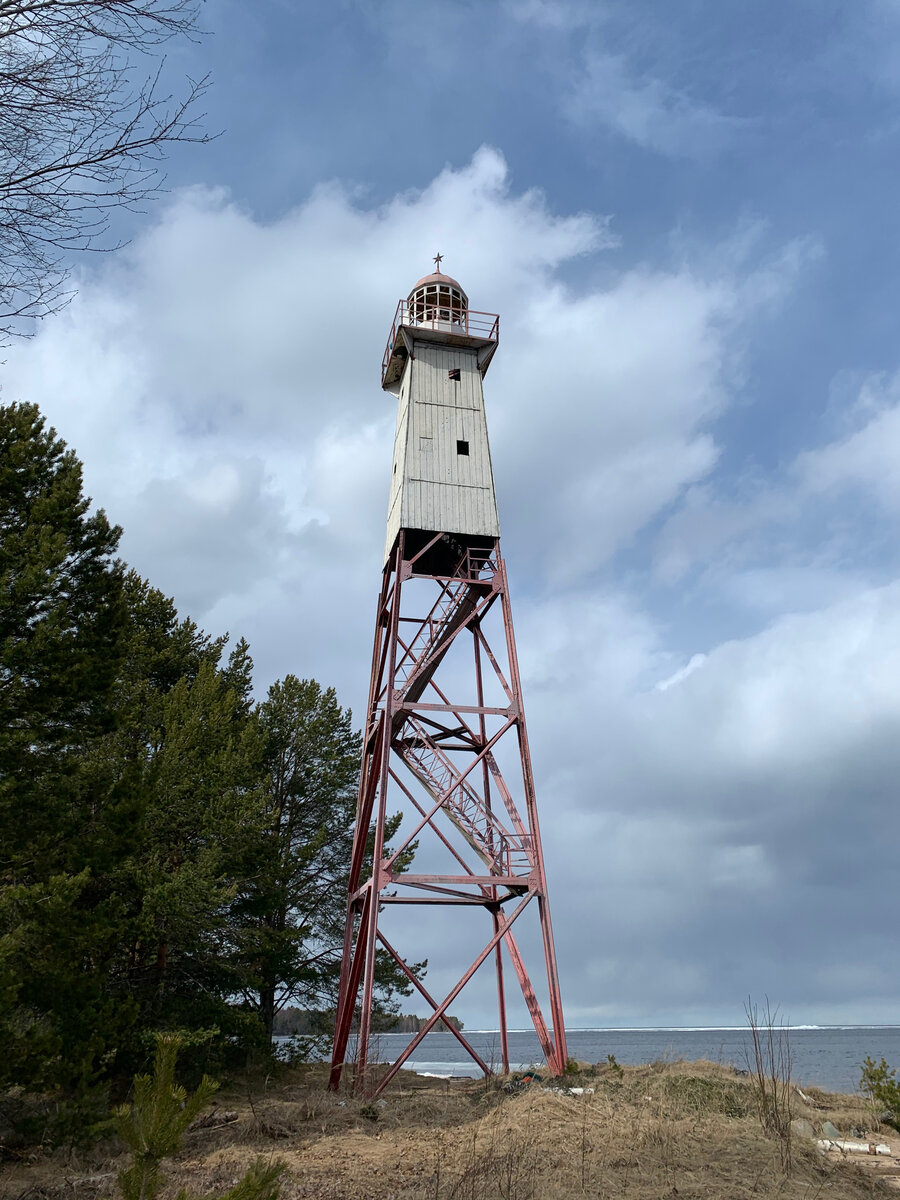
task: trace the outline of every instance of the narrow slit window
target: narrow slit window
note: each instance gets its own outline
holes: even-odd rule
[[[457,454],[467,456],[469,455],[469,442],[466,440],[457,440]]]
[[[448,376],[449,380],[459,382],[461,378],[461,368],[453,368],[448,370]]]

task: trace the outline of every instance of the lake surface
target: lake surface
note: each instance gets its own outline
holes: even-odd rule
[[[575,1029],[567,1031],[568,1052],[572,1058],[593,1063],[604,1062],[611,1053],[619,1063],[633,1065],[661,1060],[706,1059],[746,1069],[748,1054],[752,1052],[747,1028],[595,1029]],[[858,1088],[862,1061],[867,1055],[900,1068],[900,1026],[792,1027],[789,1031],[794,1081],[838,1092],[855,1092]],[[422,1040],[405,1066],[420,1073],[444,1076],[477,1076],[481,1072],[450,1033],[430,1033]],[[534,1031],[510,1031],[509,1038],[511,1069],[517,1070],[543,1061]],[[393,1061],[412,1039],[410,1034],[387,1033],[373,1036],[369,1056],[382,1061]],[[496,1031],[463,1031],[466,1037],[488,1065],[500,1064],[499,1039]]]

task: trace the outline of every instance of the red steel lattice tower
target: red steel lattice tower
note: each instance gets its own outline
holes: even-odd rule
[[[373,1095],[384,1088],[429,1031],[443,1024],[487,1074],[490,1068],[450,1020],[449,1008],[482,964],[492,960],[498,998],[500,1055],[505,1072],[509,1067],[503,949],[517,979],[550,1071],[562,1073],[568,1057],[505,564],[500,554],[499,529],[481,382],[498,344],[499,317],[470,310],[461,285],[441,272],[439,255],[434,273],[419,281],[397,309],[382,366],[382,387],[399,397],[383,579],[378,603],[330,1084],[338,1088],[355,1015],[359,1016],[355,1068],[355,1085]],[[449,906],[461,933],[465,909],[486,911],[490,922],[478,937],[479,952],[442,1000],[434,999],[383,931],[388,911],[396,905]],[[377,954],[388,954],[432,1010],[427,1022],[387,1071],[375,1075],[367,1069]],[[538,913],[549,1020],[545,1018],[513,928],[531,904]],[[391,848],[386,847],[386,821],[398,807],[408,816]],[[403,870],[401,855],[416,845],[412,869]]]

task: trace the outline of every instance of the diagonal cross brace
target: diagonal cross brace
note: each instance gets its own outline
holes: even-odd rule
[[[534,896],[534,892],[528,892],[508,918],[499,915],[495,932],[484,948],[463,976],[440,1005],[439,1004],[420,1030],[398,1057],[385,1075],[378,1083],[372,1094],[377,1095],[383,1090],[427,1034],[431,1031],[478,969],[495,948]]]
[[[412,985],[416,988],[433,1010],[437,1010],[437,1003],[407,964],[379,930],[377,934],[378,938]],[[454,1035],[460,1043],[486,1075],[492,1075],[491,1070],[445,1013],[440,1019],[448,1031]]]

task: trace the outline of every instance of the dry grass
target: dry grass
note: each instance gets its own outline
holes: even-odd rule
[[[651,1200],[662,1197],[803,1200],[897,1195],[863,1163],[826,1160],[808,1139],[795,1138],[791,1174],[783,1173],[777,1143],[760,1128],[750,1081],[726,1067],[710,1063],[675,1062],[611,1071],[607,1067],[588,1070],[572,1083],[596,1088],[593,1095],[577,1097],[542,1091],[538,1085],[510,1095],[495,1083],[445,1082],[402,1075],[380,1105],[328,1093],[320,1070],[286,1072],[274,1080],[258,1080],[251,1090],[223,1089],[218,1106],[239,1113],[237,1122],[189,1133],[180,1157],[168,1164],[167,1200],[183,1187],[201,1195],[226,1190],[260,1152],[287,1163],[282,1200],[563,1200],[583,1196]],[[122,1163],[108,1149],[91,1160],[78,1160],[60,1153],[6,1165],[0,1178],[0,1196],[8,1200],[104,1200],[115,1195],[115,1173]],[[827,1117],[844,1132],[864,1123],[884,1141],[886,1131],[872,1129],[870,1111],[863,1100],[809,1090],[810,1106],[795,1098],[797,1114],[819,1124]]]

